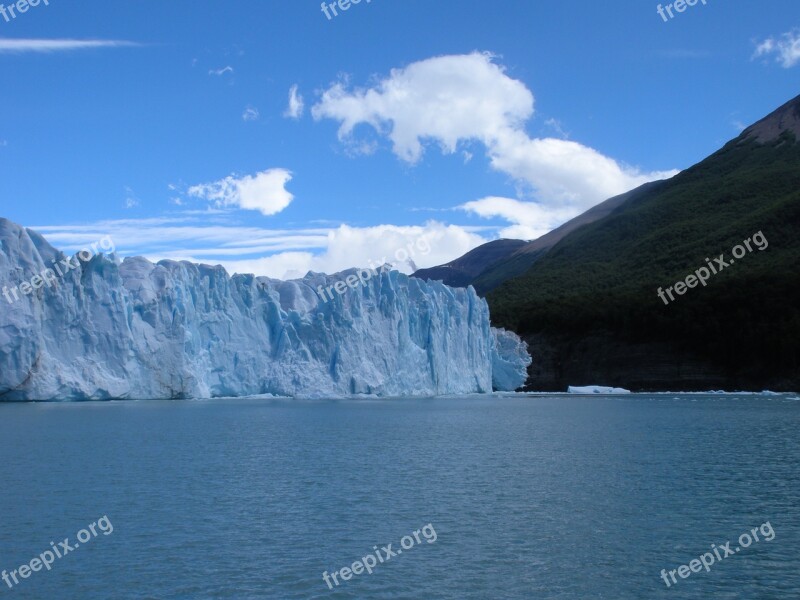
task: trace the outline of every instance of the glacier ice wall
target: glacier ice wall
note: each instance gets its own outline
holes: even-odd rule
[[[317,291],[357,273],[354,269],[333,276],[311,273],[299,280],[281,281],[249,275],[228,275],[224,268],[165,260],[154,264],[143,258],[114,259],[98,254],[71,271],[14,302],[0,294],[0,400],[57,400],[216,397],[267,394],[304,397],[361,394],[405,396],[480,393],[521,387],[530,358],[516,334],[491,329],[487,304],[470,289],[452,289],[438,282],[426,282],[395,272],[382,272],[324,302]],[[0,218],[0,290],[15,287],[67,257],[34,232]]]

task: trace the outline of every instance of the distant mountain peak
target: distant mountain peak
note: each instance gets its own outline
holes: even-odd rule
[[[796,139],[800,142],[800,95],[785,104],[766,117],[744,130],[740,136],[742,140],[753,138],[760,143],[766,143],[777,140],[783,133],[788,132],[793,133]]]

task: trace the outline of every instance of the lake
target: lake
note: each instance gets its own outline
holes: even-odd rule
[[[260,399],[0,405],[0,450],[5,459],[0,470],[0,570],[16,570],[17,584],[0,582],[0,597],[98,599],[293,598],[494,599],[788,598],[800,596],[800,406],[796,395],[677,395],[583,396],[510,394],[464,398],[302,401]],[[698,572],[687,565],[716,548],[720,559]]]

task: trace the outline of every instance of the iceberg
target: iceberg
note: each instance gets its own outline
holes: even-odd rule
[[[40,234],[0,218],[0,388],[0,401],[212,398],[263,395],[298,397],[337,397],[353,395],[428,396],[513,391],[524,384],[530,359],[525,344],[514,333],[491,328],[488,304],[471,289],[452,289],[439,282],[427,282],[392,271],[383,271],[355,286],[341,284],[359,273],[354,269],[330,276],[311,272],[301,279],[284,281],[250,275],[230,275],[221,267],[165,260],[154,264],[143,257],[119,258],[100,254],[74,261],[75,267],[44,282],[33,277],[70,258],[51,246]],[[338,284],[345,291],[324,298],[316,291]],[[28,294],[5,294],[10,290],[28,289]]]
[[[532,363],[532,359],[528,352],[527,345],[520,337],[513,332],[497,328],[491,328],[494,339],[494,346],[492,372],[492,380],[493,388],[498,391],[513,391],[522,386],[527,378],[527,368]]]
[[[575,394],[630,394],[630,391],[622,388],[610,387],[593,385],[591,386],[568,386],[568,393]]]

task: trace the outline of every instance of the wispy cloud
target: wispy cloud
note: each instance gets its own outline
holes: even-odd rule
[[[290,89],[289,94],[288,106],[283,115],[285,117],[295,119],[299,119],[302,115],[304,111],[304,101],[302,96],[298,92],[298,85],[294,84]]]
[[[126,209],[134,208],[140,205],[140,201],[131,187],[126,186],[125,191],[125,200],[124,205]]]
[[[216,69],[209,70],[209,75],[221,76],[227,73],[234,73],[233,67],[229,66],[225,66],[224,68]]]
[[[154,261],[170,259],[223,265],[231,273],[252,273],[285,279],[301,277],[311,270],[332,273],[356,266],[367,267],[389,262],[403,272],[410,273],[417,267],[424,268],[448,262],[488,240],[479,234],[486,228],[450,225],[435,221],[413,226],[381,225],[369,227],[354,227],[342,224],[334,227],[287,229],[269,229],[243,225],[230,215],[200,215],[185,211],[176,216],[154,218],[107,220],[84,225],[35,226],[31,227],[45,236],[50,243],[66,252],[75,252],[108,234],[114,239],[117,252],[121,257],[140,255]],[[410,256],[408,248],[421,250]]]
[[[0,38],[0,53],[49,53],[101,48],[134,47],[141,46],[138,43],[120,40],[88,40],[66,39],[18,39]]]
[[[756,50],[753,56],[754,59],[774,55],[777,62],[781,64],[784,68],[790,68],[800,63],[800,28],[795,28],[777,37],[771,37],[757,44]]]
[[[245,121],[255,121],[259,119],[260,115],[259,110],[255,107],[248,105],[245,109],[242,115],[242,119]]]
[[[552,129],[560,138],[565,139],[569,139],[570,135],[564,129],[561,122],[557,119],[553,118],[549,118],[543,123],[548,127]]]

